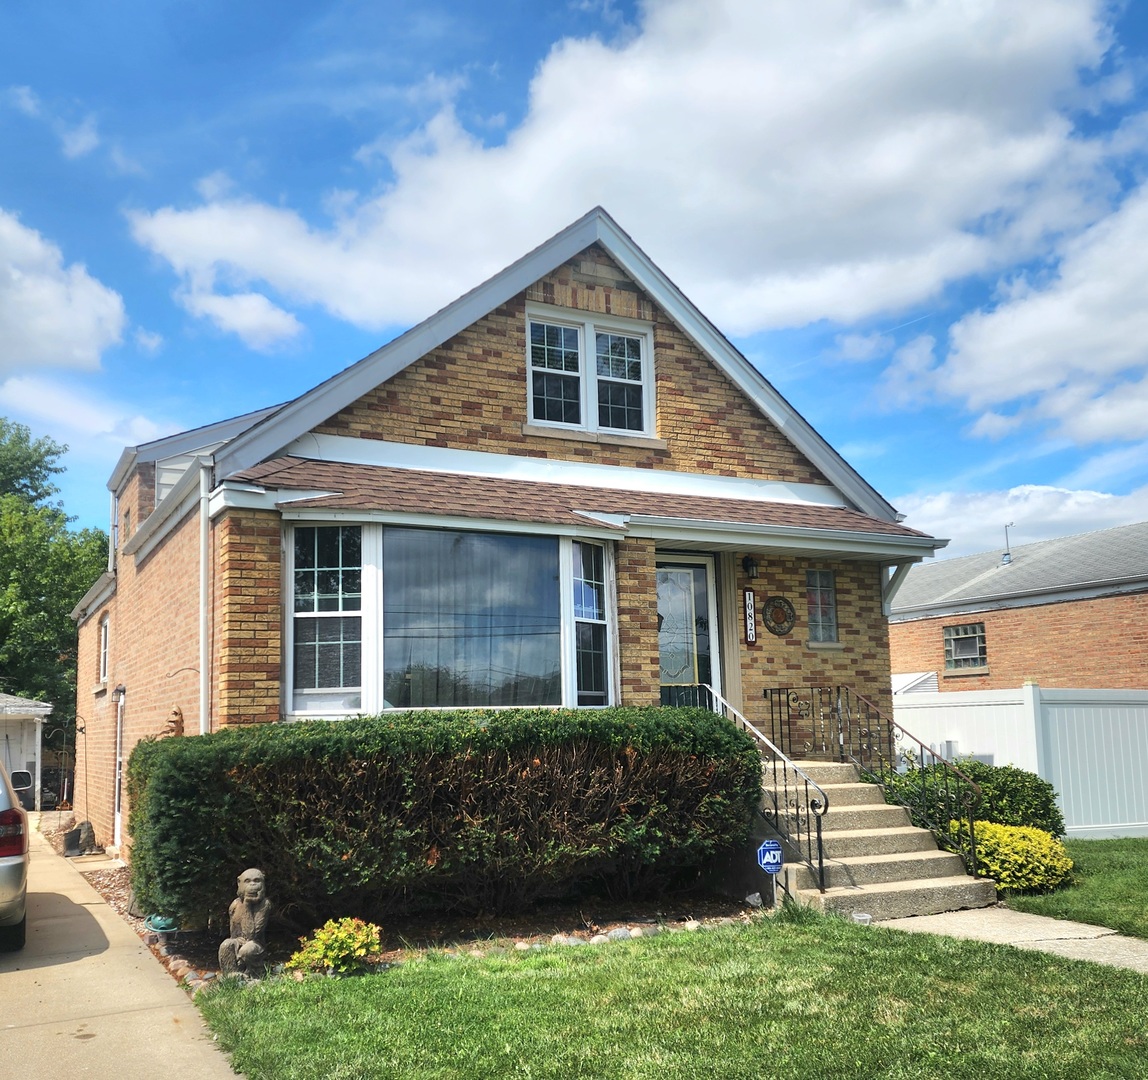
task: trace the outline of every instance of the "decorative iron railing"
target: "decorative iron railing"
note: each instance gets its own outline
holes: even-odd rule
[[[790,754],[824,757],[857,765],[863,777],[882,786],[887,801],[906,807],[914,825],[931,830],[942,846],[961,855],[970,874],[977,874],[975,818],[981,797],[980,787],[953,763],[881,713],[872,702],[846,687],[769,688],[763,693],[767,702],[770,738]]]
[[[823,789],[781,751],[772,741],[714,689],[706,684],[688,687],[675,687],[674,704],[699,706],[721,715],[748,733],[755,739],[763,760],[763,817],[788,844],[792,853],[797,853],[814,874],[820,891],[825,892],[824,849],[822,839],[822,819],[829,808],[829,800]]]

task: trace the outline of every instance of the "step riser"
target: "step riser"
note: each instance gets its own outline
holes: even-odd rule
[[[908,887],[899,891],[874,893],[858,890],[849,894],[823,895],[816,892],[805,892],[798,894],[798,899],[822,910],[835,912],[848,917],[855,912],[867,912],[876,921],[940,913],[949,911],[990,906],[997,901],[994,883],[970,878],[964,882],[943,887],[925,888]]]
[[[811,781],[823,787],[827,784],[855,783],[860,779],[856,768],[848,764],[816,762],[794,762]],[[766,785],[772,785],[775,773],[768,763],[763,769],[763,779]]]
[[[916,830],[912,832],[887,835],[846,834],[829,837],[823,835],[823,847],[827,857],[838,859],[860,856],[935,850],[936,844],[931,834],[924,830]]]
[[[823,817],[823,831],[844,831],[854,829],[894,828],[907,826],[911,823],[904,808],[898,806],[882,805],[870,807],[835,809],[831,803],[830,809]]]
[[[880,791],[875,785],[863,784],[824,785],[823,790],[830,806],[834,808],[863,806],[877,808],[887,805]],[[789,799],[796,797],[801,799],[818,797],[818,792],[811,786],[807,793],[804,786],[790,786],[788,790],[783,787],[775,789],[768,783],[763,789],[763,802],[775,796],[783,802],[788,794]]]
[[[964,864],[957,855],[943,858],[928,857],[863,864],[839,864],[827,863],[825,869],[826,887],[856,886],[959,876],[965,873]],[[788,886],[794,889],[812,889],[817,887],[816,873],[804,864],[786,866]]]

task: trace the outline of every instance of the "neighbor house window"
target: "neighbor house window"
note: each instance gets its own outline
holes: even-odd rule
[[[984,623],[975,623],[943,627],[944,640],[945,666],[947,670],[982,667],[987,665],[987,656]]]
[[[587,318],[584,313],[549,310],[528,313],[528,355],[530,414],[531,423],[566,426],[585,430],[638,435],[653,435],[653,402],[652,335],[647,325],[620,320]]]
[[[297,527],[294,532],[293,569],[293,679],[296,707],[341,708],[356,709],[361,705],[362,581],[360,526]]]
[[[810,570],[806,572],[807,596],[807,605],[809,628],[809,640],[813,642],[836,642],[838,638],[835,581],[833,572],[825,570]]]
[[[104,614],[99,623],[99,644],[98,677],[100,683],[106,683],[108,679],[109,651],[109,616]]]
[[[601,544],[544,536],[365,525],[361,526],[297,526],[294,531],[293,711],[331,713],[392,708],[579,705],[608,705],[611,679],[606,549]]]

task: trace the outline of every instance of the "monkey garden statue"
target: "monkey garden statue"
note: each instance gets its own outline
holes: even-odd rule
[[[218,955],[221,975],[248,974],[261,966],[266,953],[266,931],[271,905],[265,894],[265,876],[262,870],[251,868],[239,875],[237,897],[229,907],[230,935],[220,946]]]

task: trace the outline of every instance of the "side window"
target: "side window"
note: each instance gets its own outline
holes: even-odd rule
[[[837,642],[838,635],[834,572],[824,570],[810,570],[806,572],[808,617],[809,627],[809,640],[815,642]]]
[[[531,320],[530,325],[530,347],[532,419],[545,422],[580,425],[582,421],[581,404],[581,369],[579,332],[577,328]]]
[[[573,609],[575,636],[577,691],[577,705],[608,705],[608,675],[606,595],[604,550],[600,545],[573,541]]]
[[[109,617],[106,613],[100,620],[99,625],[98,679],[100,683],[106,683],[108,679],[109,649]]]
[[[976,623],[943,627],[945,663],[946,670],[981,667],[988,665],[984,623]]]
[[[358,708],[361,697],[362,608],[361,579],[361,526],[355,526],[295,527],[293,555],[294,613],[293,683],[295,708],[305,711],[309,706]]]

